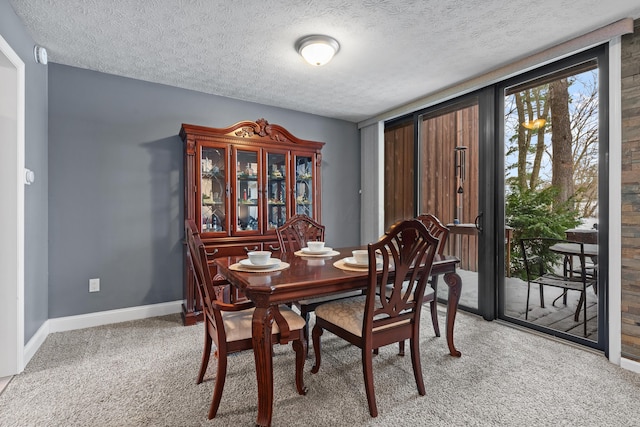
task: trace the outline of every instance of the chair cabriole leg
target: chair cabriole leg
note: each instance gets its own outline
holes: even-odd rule
[[[368,346],[363,346],[362,351],[363,373],[366,393],[370,414],[373,417],[377,417],[378,413],[377,408],[375,395],[373,379],[372,362],[372,349],[367,347]]]
[[[297,390],[300,395],[306,395],[308,390],[304,385],[304,379],[303,375],[304,365],[306,357],[307,351],[307,345],[304,339],[296,340],[292,341],[292,346],[296,354],[296,370],[295,374],[296,382],[296,386]]]
[[[419,394],[423,397],[426,393],[423,378],[421,366],[421,362],[419,350],[419,337],[414,337],[410,339],[410,349],[414,376]]]
[[[224,386],[226,378],[227,365],[227,361],[226,352],[219,351],[218,362],[218,367],[216,376],[213,396],[208,416],[209,419],[213,419],[216,415],[219,407]]]
[[[207,321],[205,318],[204,332],[205,336],[204,341],[204,347],[202,357],[201,364],[197,379],[197,384],[203,383],[202,382],[207,369],[211,351],[212,343],[212,339],[209,333],[208,328]]]
[[[319,371],[321,361],[321,357],[320,338],[323,333],[323,329],[316,324],[312,330],[313,348],[314,346],[315,362],[312,368],[311,372],[315,374]]]
[[[430,302],[430,309],[434,331],[436,337],[440,337],[441,336],[439,327],[437,309],[437,302],[434,298],[434,300]]]

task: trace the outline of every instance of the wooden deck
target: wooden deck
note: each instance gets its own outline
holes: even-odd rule
[[[512,289],[516,288],[518,290],[509,292],[507,288],[507,306],[505,313],[510,316],[536,325],[547,327],[554,330],[564,332],[591,340],[598,341],[598,324],[597,320],[598,308],[598,298],[591,288],[587,288],[587,336],[583,336],[583,309],[580,310],[579,320],[575,322],[574,317],[580,294],[576,291],[569,291],[566,306],[562,302],[562,298],[558,299],[553,306],[553,301],[563,293],[561,289],[545,286],[545,308],[540,308],[539,291],[536,285],[532,286],[529,307],[529,316],[525,321],[526,296],[526,282],[522,282],[517,279],[507,279],[507,285]]]
[[[539,316],[534,316],[531,311],[526,321],[533,324],[564,332],[581,337],[583,336],[582,315],[582,309],[579,322],[574,322],[575,307],[565,307],[561,305],[552,309]],[[587,334],[586,338],[594,341],[598,341],[597,308],[597,302],[592,301],[588,301],[587,306]],[[521,314],[515,318],[522,320],[526,320],[524,314]]]
[[[525,320],[527,283],[515,278],[506,278],[505,289],[506,295],[505,314],[510,317],[555,330],[568,333],[583,338],[582,309],[578,322],[574,321],[574,316],[580,292],[569,291],[566,307],[560,298],[553,306],[554,299],[562,294],[562,289],[550,287],[544,287],[545,303],[545,308],[540,308],[539,291],[536,284],[532,286],[530,298],[528,319]],[[463,286],[460,305],[477,308],[478,295],[477,286],[477,273],[460,269],[458,273],[462,276]],[[587,340],[598,341],[598,324],[597,320],[598,308],[598,296],[589,288],[587,292]],[[438,298],[446,297],[446,285],[440,281],[438,288]]]

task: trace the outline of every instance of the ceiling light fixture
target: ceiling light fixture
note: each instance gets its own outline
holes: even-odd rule
[[[338,51],[340,46],[338,42],[331,37],[323,35],[311,35],[301,38],[296,42],[295,47],[299,54],[310,64],[316,66],[322,66],[329,62]]]
[[[538,118],[538,119],[531,121],[529,121],[522,123],[522,126],[530,130],[536,130],[542,127],[546,124],[546,120],[542,118]]]

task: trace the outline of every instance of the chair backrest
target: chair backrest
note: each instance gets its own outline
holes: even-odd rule
[[[520,250],[522,258],[524,270],[528,280],[533,280],[543,275],[555,271],[555,266],[561,263],[561,255],[548,249],[553,245],[563,241],[555,238],[546,238],[536,237],[534,238],[525,238],[520,240]]]
[[[209,269],[206,248],[200,237],[197,226],[193,220],[185,220],[185,231],[187,243],[187,251],[188,265],[192,269],[196,288],[202,301],[203,309],[206,319],[214,328],[218,329],[216,325],[223,325],[220,312],[215,309],[214,301],[216,301],[216,293],[214,287],[214,282]],[[224,334],[224,327],[220,327],[219,333]]]
[[[281,252],[285,253],[298,251],[305,247],[308,241],[324,241],[324,237],[325,227],[308,216],[300,214],[296,214],[288,219],[282,226],[277,228],[276,231]]]
[[[197,292],[200,299],[204,305],[204,292],[203,288],[204,284],[204,274],[201,267],[199,259],[199,251],[196,244],[196,238],[199,238],[199,231],[194,220],[185,220],[185,237],[187,245],[187,265],[191,270],[194,276],[195,286]]]
[[[435,216],[431,214],[420,214],[416,219],[420,220],[424,224],[431,235],[439,239],[437,254],[442,255],[444,250],[449,233],[449,228],[442,224],[442,222]]]
[[[562,264],[567,261],[567,256],[578,258],[580,265],[578,271],[580,274],[579,280],[585,281],[587,279],[584,247],[584,243],[565,240],[563,239],[535,237],[537,238],[525,238],[520,240],[520,249],[522,257],[524,270],[527,276],[527,280],[533,280],[545,274],[552,274],[562,276],[567,274],[567,271],[563,271],[563,274],[558,274],[561,269],[566,270],[566,266]],[[572,245],[571,255],[568,255],[562,251],[562,245]]]
[[[427,280],[430,276],[433,260],[438,246],[439,240],[430,234],[424,224],[416,218],[395,223],[379,241],[368,245],[369,277],[367,297],[363,327],[363,336],[370,336],[369,332],[381,327],[391,328],[397,324],[419,324],[419,317]]]

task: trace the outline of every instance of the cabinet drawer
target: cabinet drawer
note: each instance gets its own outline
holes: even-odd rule
[[[215,258],[222,257],[237,255],[246,255],[247,251],[258,250],[262,249],[261,243],[254,243],[239,244],[225,245],[220,245],[213,243],[205,243],[207,250],[208,259],[211,261]]]
[[[276,239],[276,241],[271,241],[263,242],[263,250],[270,251],[272,252],[274,256],[279,256],[280,252],[280,248],[279,243]]]

